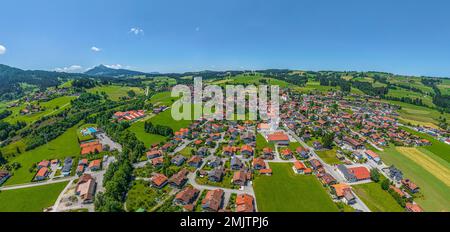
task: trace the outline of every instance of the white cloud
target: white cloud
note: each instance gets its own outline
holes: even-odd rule
[[[101,50],[101,49],[95,46],[92,46],[91,49],[91,51],[98,52],[102,51]]]
[[[114,64],[110,65],[104,65],[109,68],[116,69],[128,68],[130,66],[126,66],[124,67],[123,65],[119,64]]]
[[[59,72],[78,72],[82,70],[82,66],[78,65],[72,65],[68,67],[59,68],[55,68],[54,71]]]
[[[0,43],[0,55],[5,54],[6,50],[6,48],[2,45]]]
[[[132,33],[136,35],[143,34],[144,32],[144,30],[140,28],[136,27],[134,27],[130,29],[129,33]]]

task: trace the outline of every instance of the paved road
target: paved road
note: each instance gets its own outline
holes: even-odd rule
[[[46,181],[36,182],[25,184],[16,185],[10,186],[0,187],[0,190],[3,191],[18,189],[27,188],[33,187],[46,185],[58,183],[68,181],[70,181],[78,178],[79,177],[72,176],[71,177],[67,177],[56,179],[48,180]]]
[[[117,151],[122,152],[122,146],[119,144],[113,141],[110,137],[105,134],[107,133],[99,133],[96,135],[98,139],[99,139],[101,144],[106,145],[104,144],[109,145],[110,149],[113,150],[119,150]]]

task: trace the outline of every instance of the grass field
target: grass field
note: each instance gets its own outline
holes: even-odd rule
[[[336,148],[333,148],[333,149],[318,151],[316,151],[317,155],[325,162],[329,164],[342,164],[342,162],[337,158],[336,153]]]
[[[272,143],[267,142],[267,141],[263,136],[262,134],[258,133],[257,132],[256,139],[256,150],[258,151],[262,151],[265,147],[269,147],[273,149],[274,149],[274,144]]]
[[[406,89],[400,88],[396,88],[398,89],[389,89],[387,96],[398,97],[408,97],[413,99],[417,98],[422,99],[423,103],[428,106],[434,106],[434,104],[432,102],[432,97],[415,92]]]
[[[293,164],[283,163],[269,163],[273,171],[273,176],[257,176],[253,183],[259,212],[337,212],[338,209],[315,176],[296,175],[291,168]]]
[[[423,197],[415,199],[424,209],[426,211],[450,211],[450,202],[447,197],[450,196],[450,187],[440,180],[420,164],[412,160],[395,148],[391,147],[386,149],[382,152],[378,152],[383,160],[388,165],[393,164],[402,171],[405,177],[410,179],[420,187]],[[445,161],[428,151],[423,148],[418,148],[423,152],[441,164],[445,163]]]
[[[49,116],[60,112],[66,108],[70,106],[70,101],[77,97],[71,96],[64,96],[57,98],[53,99],[47,102],[39,102],[40,106],[44,108],[44,110],[36,113],[21,115],[20,111],[25,108],[25,104],[22,104],[16,107],[11,108],[12,114],[3,120],[6,122],[14,123],[18,121],[23,121],[29,124],[39,119],[44,116]]]
[[[368,184],[351,185],[354,191],[362,200],[369,208],[372,212],[403,212],[404,210],[395,200],[388,192],[382,189],[380,183],[366,183]]]
[[[171,109],[169,109],[149,119],[149,121],[156,125],[156,124],[161,125],[166,125],[170,127],[175,131],[177,131],[181,128],[184,128],[189,126],[192,122],[192,120],[180,120],[178,121],[174,119],[173,118],[171,114]]]
[[[166,141],[167,138],[163,136],[154,134],[152,134],[145,132],[144,127],[144,121],[139,121],[137,122],[132,124],[128,129],[133,132],[140,141],[144,143],[146,147],[150,147],[152,145],[156,143],[159,143],[163,141]]]
[[[154,95],[149,100],[152,104],[157,105],[161,104],[162,105],[171,106],[173,102],[174,101],[179,98],[173,97],[171,97],[171,92],[167,91],[165,92],[161,92]]]
[[[30,173],[29,170],[33,163],[39,162],[45,159],[51,159],[55,158],[62,159],[69,156],[77,156],[80,154],[80,150],[79,145],[77,139],[77,130],[78,126],[74,126],[61,135],[55,139],[46,144],[32,150],[25,152],[10,160],[10,163],[17,162],[21,164],[21,168],[15,171],[13,176],[4,184],[9,185],[25,183],[30,182],[35,174],[34,172]]]
[[[0,194],[0,212],[42,212],[44,208],[46,208],[53,205],[58,197],[60,193],[65,187],[69,182],[61,182],[59,183],[27,188],[13,190],[1,191]]]
[[[112,85],[109,85],[105,86],[99,86],[86,90],[91,93],[96,93],[97,91],[100,95],[100,93],[104,92],[108,95],[111,100],[118,101],[122,97],[128,96],[127,92],[131,90],[132,90],[137,94],[143,94],[144,90],[140,88],[136,87],[124,86]]]

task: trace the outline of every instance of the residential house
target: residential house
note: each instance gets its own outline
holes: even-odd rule
[[[148,160],[149,160],[162,156],[162,152],[159,150],[154,149],[154,150],[147,151],[146,154]]]
[[[366,150],[365,153],[369,159],[370,159],[379,164],[381,163],[381,159],[380,159],[379,155],[371,150]]]
[[[215,212],[216,212],[222,207],[224,195],[224,191],[221,189],[217,189],[215,190],[209,190],[206,195],[204,199],[202,201],[202,207],[204,211]]]
[[[356,202],[356,198],[352,192],[350,186],[344,183],[339,183],[341,184],[335,184],[331,186],[332,189],[335,194],[338,198],[339,199],[343,199],[345,203],[349,204],[353,204]]]
[[[268,147],[264,147],[266,148],[263,148],[262,155],[261,157],[264,159],[271,160],[275,159],[274,158],[274,154],[272,148]]]
[[[103,147],[101,143],[97,140],[94,141],[82,143],[80,144],[81,150],[81,155],[86,155],[91,154],[98,153],[103,151]]]
[[[247,179],[247,175],[245,171],[240,170],[235,172],[234,171],[233,179],[232,177],[232,182],[233,184],[242,186],[246,185]]]
[[[159,173],[157,173],[153,175],[151,179],[152,186],[160,189],[161,188],[165,186],[168,182],[168,178],[164,175]]]
[[[222,159],[219,157],[214,157],[213,160],[212,160],[208,162],[208,166],[212,167],[213,168],[219,167],[222,163]]]
[[[309,158],[309,149],[305,148],[301,146],[300,146],[296,148],[296,153],[301,157],[299,158],[305,159]]]
[[[254,204],[254,200],[253,196],[250,195],[245,193],[246,194],[241,194],[237,195],[236,200],[236,212],[254,212],[255,210]]]
[[[184,169],[182,169],[177,173],[171,176],[169,180],[169,184],[173,187],[177,188],[181,188],[187,181],[187,176],[189,172],[188,170]]]
[[[191,186],[189,186],[185,188],[177,194],[176,193],[175,200],[174,198],[175,203],[182,205],[188,205],[193,203],[198,196],[200,192],[199,190]]]
[[[323,168],[323,167],[320,161],[316,159],[311,159],[310,161],[311,167],[314,169],[312,170],[317,170]]]
[[[79,179],[76,186],[75,190],[75,194],[79,196],[84,204],[91,203],[94,201],[94,196],[96,189],[96,182],[94,178],[91,175],[87,174],[83,174]]]
[[[48,168],[47,167],[43,167],[39,169],[35,177],[35,180],[38,181],[45,180],[43,179],[47,178],[48,174],[50,173]]]
[[[337,183],[336,179],[328,173],[326,173],[318,175],[319,178],[323,185],[328,186],[332,185]]]
[[[345,166],[341,164],[339,166],[338,164],[338,169],[344,176],[349,182],[353,182],[370,179],[370,173],[368,169],[364,167],[354,167],[348,168]]]
[[[162,157],[158,157],[151,159],[150,162],[154,167],[161,167],[164,163],[164,158]]]
[[[407,202],[405,206],[406,211],[409,212],[423,212],[423,210],[417,203],[413,203]]]
[[[258,170],[265,169],[266,167],[266,165],[263,159],[259,158],[254,158],[252,162],[252,165],[254,169]]]
[[[299,174],[303,174],[306,168],[306,167],[302,162],[297,160],[297,161],[294,162],[294,166],[292,167],[295,173]]]
[[[350,137],[344,137],[344,143],[345,143],[353,149],[355,150],[359,149],[363,149],[364,147],[364,146],[361,142]]]
[[[0,170],[0,186],[11,176],[9,172],[7,171]]]
[[[50,162],[48,160],[44,160],[40,162],[37,166],[38,169],[40,169],[44,167],[48,168],[50,166]]]
[[[221,182],[222,180],[223,174],[224,176],[225,171],[223,167],[217,167],[208,173],[208,178],[210,181],[217,182]]]
[[[323,145],[318,141],[314,141],[313,143],[313,147],[315,150],[319,150],[323,149]]]
[[[288,159],[292,159],[293,157],[292,151],[288,148],[284,148],[286,149],[281,150],[280,155],[283,157],[281,158]]]
[[[61,174],[64,176],[69,176],[71,172],[72,166],[73,161],[71,157],[67,157],[64,161],[64,164],[61,170]]]
[[[89,170],[92,171],[96,171],[101,170],[102,160],[100,159],[96,159],[98,160],[94,160],[90,162],[89,166]]]
[[[230,165],[231,169],[234,170],[239,170],[243,167],[243,163],[242,162],[238,157],[234,156],[231,158]]]
[[[209,149],[205,147],[201,147],[197,150],[196,154],[200,156],[205,157],[209,155]]]
[[[252,156],[253,154],[253,148],[251,146],[247,145],[243,145],[241,148],[241,155],[246,156]]]
[[[420,188],[414,183],[408,179],[403,179],[401,182],[404,187],[412,193],[416,193],[419,192]]]
[[[179,154],[177,155],[171,159],[171,163],[177,166],[181,166],[185,161],[187,159],[182,155]]]
[[[196,167],[197,168],[201,166],[202,162],[202,158],[200,156],[196,155],[194,156],[192,156],[188,161],[188,165],[192,167]]]

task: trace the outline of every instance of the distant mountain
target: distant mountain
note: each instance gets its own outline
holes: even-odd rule
[[[104,65],[99,65],[85,72],[84,74],[92,76],[114,77],[127,77],[139,75],[146,75],[146,73],[131,70],[123,69],[116,69],[110,68]]]

